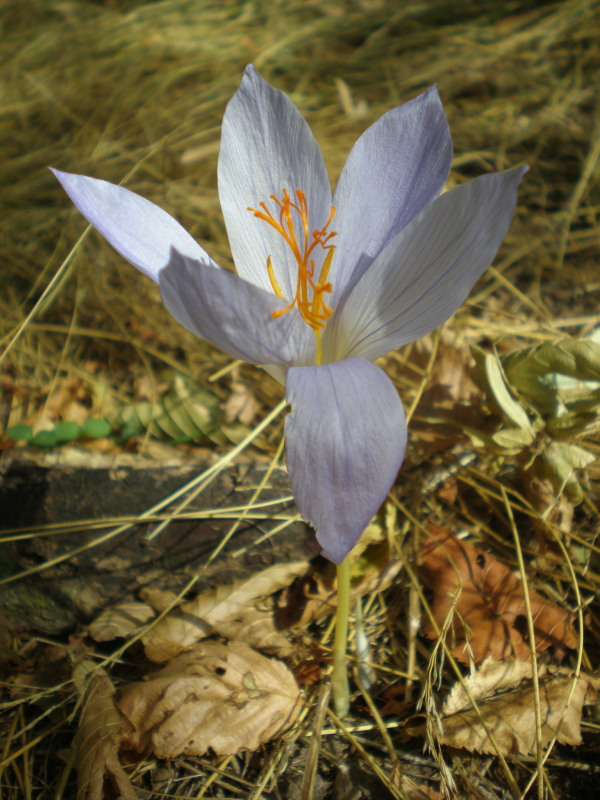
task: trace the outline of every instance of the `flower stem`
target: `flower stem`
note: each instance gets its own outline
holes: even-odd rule
[[[349,690],[346,655],[350,605],[350,565],[348,555],[337,567],[337,608],[333,652],[332,686],[335,712],[339,718],[345,717],[349,709]]]

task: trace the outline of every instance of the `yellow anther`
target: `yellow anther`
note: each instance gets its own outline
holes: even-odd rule
[[[336,212],[335,207],[331,207],[328,219],[323,227],[310,233],[307,197],[300,189],[295,191],[295,203],[291,198],[288,191],[284,188],[281,199],[272,194],[270,198],[279,211],[275,217],[264,202],[259,203],[259,208],[249,208],[257,218],[266,222],[278,232],[292,251],[298,267],[297,287],[293,298],[286,307],[272,313],[276,319],[296,307],[306,323],[314,329],[318,339],[320,331],[334,311],[324,301],[324,295],[331,292],[333,286],[327,280],[335,250],[330,241],[337,233],[328,230]],[[267,260],[267,269],[271,285],[275,294],[282,299],[286,299],[276,278],[270,255]],[[325,251],[318,277],[315,281],[315,257],[320,251]]]
[[[272,264],[272,260],[271,256],[268,256],[267,261],[267,269],[271,284],[274,290],[276,295],[282,299],[285,299],[285,296],[278,283],[276,278]]]

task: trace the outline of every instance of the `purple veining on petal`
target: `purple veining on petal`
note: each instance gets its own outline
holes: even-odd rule
[[[440,197],[424,209],[387,247],[360,280],[336,314],[327,330],[323,345],[327,358],[334,360],[359,355],[372,360],[386,352],[424,335],[448,319],[464,301],[471,288],[490,263],[507,231],[514,212],[517,185],[526,168],[520,168],[504,173],[497,173],[476,179]]]
[[[258,209],[263,201],[271,211],[277,209],[270,195],[281,197],[285,189],[293,196],[296,190],[304,192],[308,200],[311,229],[321,227],[327,219],[331,202],[330,185],[322,155],[309,127],[289,98],[263,80],[254,67],[248,66],[239,89],[229,102],[224,116],[218,168],[219,195],[236,269],[241,277],[273,293],[266,266],[269,255],[280,288],[289,300],[293,298],[296,287],[297,266],[290,249],[272,227],[255,217],[249,208]]]
[[[442,189],[449,172],[452,155],[452,144],[447,122],[436,87],[432,87],[421,95],[386,113],[359,138],[348,158],[334,195],[334,203],[338,210],[336,221],[339,232],[338,250],[331,274],[334,287],[332,301],[335,306],[348,292],[381,251]]]
[[[291,484],[300,513],[315,529],[325,557],[339,564],[354,545],[385,498],[395,478],[402,461],[406,444],[406,426],[403,408],[394,386],[382,370],[362,358],[354,358],[333,364],[301,368],[293,367],[287,373],[286,394],[292,410],[285,423],[287,461]]]
[[[101,180],[51,169],[77,208],[83,215],[126,260],[154,281],[158,281],[158,273],[169,261],[171,247],[176,248],[180,253],[218,269],[216,264],[175,219],[166,212],[146,199],[123,187]]]
[[[173,250],[167,267],[160,272],[159,283],[164,303],[171,314],[189,330],[238,359],[261,365],[278,365],[286,367],[295,364],[313,364],[316,356],[315,336],[295,310],[275,319],[272,314],[284,306],[284,301],[225,270],[216,271]]]

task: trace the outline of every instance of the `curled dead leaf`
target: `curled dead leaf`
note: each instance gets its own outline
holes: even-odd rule
[[[452,654],[465,663],[471,657],[477,664],[488,656],[499,660],[511,656],[521,659],[529,659],[531,651],[527,638],[526,610],[521,581],[510,569],[488,553],[454,537],[449,531],[430,524],[430,537],[421,549],[421,576],[434,593],[432,608],[436,624],[442,629],[449,613],[453,615],[450,626],[449,641]],[[530,589],[529,595],[534,623],[536,652],[540,653],[552,646],[560,649],[577,647],[578,639],[574,626],[574,615]],[[436,633],[433,624],[429,621],[424,628],[425,634],[435,639]]]
[[[202,755],[210,749],[218,755],[234,754],[244,749],[255,750],[263,743],[286,730],[295,721],[300,709],[299,689],[291,672],[283,662],[266,658],[241,642],[220,643],[206,642],[179,656],[143,683],[134,684],[125,690],[118,703],[119,708],[134,728],[124,743],[129,747],[167,759],[180,754]]]
[[[337,602],[337,594],[335,586],[335,573],[330,564],[323,570],[313,569],[285,590],[279,599],[276,611],[277,622],[281,628],[303,627],[314,621],[335,613]],[[351,564],[352,574],[351,597],[359,597],[383,590],[391,584],[403,567],[402,559],[390,559],[388,549],[377,543],[368,548],[368,552],[359,551],[359,557]],[[386,557],[377,559],[382,551],[386,552]],[[356,564],[357,570],[353,571]]]
[[[407,800],[444,800],[444,796],[432,786],[421,784],[417,784],[408,778],[404,777],[403,776],[401,784],[402,789],[406,794]]]
[[[426,447],[433,451],[445,450],[460,441],[462,425],[481,427],[485,426],[485,417],[480,407],[481,392],[471,377],[469,349],[459,348],[441,338],[434,366],[412,422],[413,435]],[[422,368],[427,364],[426,359],[417,357],[417,363]]]
[[[569,534],[572,528],[574,509],[573,505],[563,493],[557,493],[550,480],[541,478],[530,471],[524,475],[526,493],[529,500],[540,515],[540,519],[533,519],[534,528],[540,533],[540,543],[544,543],[545,547],[548,547],[547,522],[553,523],[562,534]]]
[[[89,633],[96,642],[110,641],[120,637],[125,637],[154,617],[156,613],[148,604],[136,601],[127,601],[105,608],[89,626]]]
[[[305,574],[309,562],[302,561],[287,564],[276,564],[249,578],[202,592],[193,599],[174,609],[142,637],[147,657],[154,662],[165,662],[190,648],[201,639],[215,632],[227,638],[235,638],[280,652],[286,652],[288,640],[277,630],[272,610],[255,609],[258,598],[266,597],[287,586],[299,576]]]
[[[260,409],[260,404],[246,383],[240,377],[240,373],[238,367],[231,372],[231,393],[226,402],[225,407],[225,414],[228,421],[238,421],[244,425],[251,425]]]
[[[121,742],[129,728],[127,721],[121,716],[114,702],[114,689],[110,679],[104,670],[99,670],[94,663],[84,661],[76,665],[74,671],[74,680],[83,699],[78,731],[74,743],[77,755],[77,800],[105,800],[105,787],[110,787],[113,796],[119,800],[139,800],[119,760],[118,753]]]
[[[531,662],[512,660],[500,662],[488,659],[466,679],[465,683],[478,706],[480,714],[474,709],[462,684],[456,682],[442,709],[442,732],[440,740],[443,744],[478,752],[495,753],[481,719],[492,733],[502,754],[514,753],[534,754],[536,746],[536,726]],[[570,669],[541,665],[538,675],[542,724],[542,742],[545,747],[555,736],[560,743],[576,745],[581,743],[580,725],[583,705],[594,701],[600,688],[600,679],[583,673],[576,677]]]

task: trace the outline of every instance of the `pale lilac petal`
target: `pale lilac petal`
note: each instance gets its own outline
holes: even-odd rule
[[[383,502],[396,476],[403,459],[407,435],[405,417],[401,402],[393,385],[385,373],[373,364],[360,357],[332,364],[290,369],[287,374],[286,395],[292,409],[285,422],[287,462],[290,480],[298,509],[304,518],[314,527],[325,556],[336,563],[340,563],[356,543],[374,514]]]
[[[391,239],[428,203],[441,192],[448,175],[452,158],[452,143],[447,121],[436,86],[421,95],[386,113],[361,136],[353,147],[338,182],[334,197],[337,213],[332,227],[338,232],[336,253],[330,274],[333,289],[331,300],[334,308],[346,287],[350,288]]]
[[[174,218],[150,201],[123,187],[101,180],[51,169],[75,205],[82,214],[126,260],[154,281],[158,281],[158,273],[169,261],[171,248],[176,248],[180,253],[214,267],[218,266]]]
[[[163,300],[170,313],[188,330],[236,358],[256,364],[275,364],[284,365],[313,363],[316,357],[315,335],[294,309],[274,320],[272,312],[284,307],[284,301],[247,282],[230,272],[206,266],[173,250],[168,265],[159,272],[159,284]]]
[[[257,208],[264,201],[272,211],[277,210],[269,195],[281,196],[285,188],[292,197],[298,188],[307,195],[309,207],[310,233],[327,222],[331,201],[330,185],[321,153],[307,124],[293,104],[285,95],[265,82],[253,67],[248,66],[239,89],[229,102],[224,116],[218,168],[219,195],[236,269],[241,277],[269,291],[273,291],[267,273],[267,258],[271,256],[274,271],[280,287],[287,298],[292,301],[296,288],[297,266],[291,251],[282,238],[269,224],[254,217],[248,208]]]
[[[515,210],[517,186],[527,167],[523,167],[502,173],[496,173],[478,178],[434,200],[389,244],[354,287],[327,327],[323,340],[324,358],[335,360],[359,355],[372,360],[389,351],[425,335],[447,320],[463,303],[472,287],[493,259],[508,229]]]

